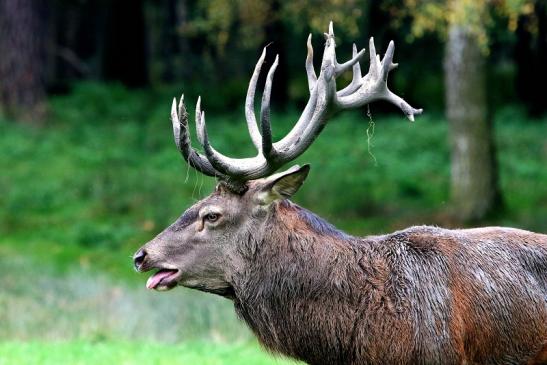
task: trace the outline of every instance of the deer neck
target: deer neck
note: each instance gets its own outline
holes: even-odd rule
[[[234,285],[236,294],[235,305],[238,315],[245,320],[263,344],[271,349],[299,358],[306,348],[318,342],[310,340],[310,336],[322,336],[326,352],[320,355],[325,357],[330,350],[332,354],[340,354],[340,347],[349,346],[332,339],[341,338],[332,331],[348,331],[343,337],[351,339],[351,327],[346,324],[333,322],[332,313],[347,311],[353,313],[360,296],[349,283],[355,280],[355,269],[358,265],[348,264],[359,259],[361,248],[357,249],[358,239],[337,230],[333,226],[307,211],[289,202],[282,202],[276,208],[261,239],[256,242],[257,248],[252,261],[248,262],[245,272],[240,274],[240,281]]]

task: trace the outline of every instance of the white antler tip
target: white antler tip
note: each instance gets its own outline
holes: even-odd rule
[[[204,114],[202,111],[201,116],[201,120],[199,126],[198,125],[199,131],[199,136],[200,142],[204,147],[209,144],[208,140],[208,136],[207,129],[205,123]]]
[[[329,24],[329,35],[333,36],[334,35],[333,26],[333,21],[331,20]]]
[[[371,60],[371,64],[375,58],[376,55],[376,51],[374,43],[374,39],[372,36],[369,41],[369,51]]]
[[[196,123],[198,119],[199,119],[201,110],[201,109],[201,96],[198,96],[198,98],[196,104]]]
[[[313,55],[312,37],[312,34],[310,33],[307,40],[307,58],[312,57]]]
[[[173,101],[171,111],[171,119],[173,128],[173,132],[175,136],[175,141],[178,145],[177,139],[178,131],[180,130],[179,123],[180,123],[177,112],[177,107],[176,98],[173,98]]]
[[[173,98],[172,106],[171,111],[172,117],[178,118],[177,111],[177,103],[176,98]]]
[[[418,115],[422,113],[423,111],[423,109],[421,108],[419,109],[415,109],[407,116],[410,121],[413,122],[415,121],[415,115]]]

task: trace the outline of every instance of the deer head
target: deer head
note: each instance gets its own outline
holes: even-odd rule
[[[278,64],[278,56],[268,71],[262,99],[259,126],[256,120],[254,109],[254,99],[257,81],[266,55],[266,48],[258,61],[250,81],[245,104],[245,114],[250,137],[258,152],[256,157],[237,159],[228,157],[215,150],[209,142],[204,115],[198,98],[196,109],[196,122],[198,139],[204,151],[204,155],[192,148],[188,126],[188,117],[182,96],[178,104],[173,100],[171,115],[175,142],[183,157],[191,166],[206,175],[216,177],[221,181],[213,193],[190,208],[174,223],[145,245],[134,256],[135,268],[139,271],[160,270],[146,282],[149,289],[166,290],[181,285],[231,297],[233,293],[232,283],[233,277],[244,268],[250,242],[260,242],[266,231],[271,231],[271,216],[278,213],[276,206],[279,202],[289,198],[297,191],[308,174],[309,166],[296,166],[280,174],[271,175],[282,166],[302,154],[311,144],[323,129],[331,116],[340,110],[356,108],[377,100],[386,100],[398,106],[411,121],[423,110],[414,108],[401,98],[390,91],[387,86],[388,72],[398,65],[393,63],[394,44],[391,40],[382,60],[376,53],[373,40],[369,41],[370,66],[367,74],[362,77],[359,61],[365,53],[364,49],[358,52],[354,44],[352,60],[339,64],[335,52],[335,38],[331,21],[326,38],[320,73],[316,75],[313,65],[313,51],[310,34],[307,45],[306,69],[310,96],[302,114],[290,132],[280,141],[273,143],[270,124],[270,98],[274,73]],[[340,90],[336,90],[336,78],[349,69],[353,69],[353,78],[349,85]]]
[[[308,174],[309,166],[300,167],[296,166],[285,172],[248,183],[247,191],[242,195],[233,192],[222,181],[210,196],[200,201],[190,208],[175,222],[142,248],[134,257],[136,270],[144,271],[155,268],[161,269],[147,281],[147,287],[151,289],[164,290],[170,289],[178,284],[230,297],[232,277],[244,269],[245,246],[260,241],[263,231],[268,228],[266,224],[271,205],[275,202],[289,197],[296,192]]]

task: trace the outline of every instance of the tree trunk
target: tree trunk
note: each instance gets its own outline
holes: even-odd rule
[[[46,33],[45,10],[45,2],[38,0],[0,0],[0,108],[9,116],[22,121],[40,123],[45,116],[46,109],[45,104],[45,38]]]
[[[485,58],[475,37],[469,33],[465,27],[457,25],[451,25],[449,30],[445,53],[445,74],[446,112],[449,123],[451,146],[451,197],[456,217],[466,222],[482,220],[500,207],[501,200],[498,187],[497,170],[491,127],[487,109],[485,74]]]

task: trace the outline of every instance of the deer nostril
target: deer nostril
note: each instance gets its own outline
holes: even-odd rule
[[[145,259],[147,254],[145,250],[144,249],[140,249],[133,257],[134,265],[136,270],[139,271]]]

